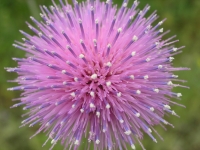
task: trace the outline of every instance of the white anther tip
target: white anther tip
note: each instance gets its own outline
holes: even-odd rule
[[[77,82],[78,82],[78,78],[76,77],[74,77],[74,81]]]
[[[169,57],[169,61],[172,62],[174,59],[174,57]]]
[[[138,38],[135,34],[132,39],[134,42],[138,40]]]
[[[164,122],[163,120],[164,124],[166,124],[167,126],[168,122],[164,120]]]
[[[95,95],[96,94],[92,91],[91,90],[90,94],[93,98]]]
[[[70,61],[66,61],[67,64],[70,64]]]
[[[134,75],[130,75],[130,77],[133,81],[134,79]]]
[[[168,105],[164,105],[164,108],[169,109],[170,109],[172,108]]]
[[[37,34],[41,37],[43,34],[40,32]]]
[[[110,105],[108,103],[106,106],[106,109],[110,109]]]
[[[106,65],[107,67],[111,67],[112,65],[112,63],[111,62],[107,62]]]
[[[122,28],[118,28],[117,32],[118,31],[119,34],[122,30]]]
[[[49,121],[48,124],[47,122],[45,126],[48,127],[50,125]]]
[[[109,49],[111,46],[110,42],[107,46]]]
[[[172,81],[168,81],[170,82],[167,82],[167,85],[173,85]]]
[[[152,131],[149,127],[148,130],[151,134],[152,132]]]
[[[63,85],[66,85],[68,83],[65,81],[64,80]]]
[[[150,111],[152,111],[153,113],[154,109],[153,107],[152,107],[150,107]]]
[[[175,53],[177,50],[177,48],[174,47],[173,50]]]
[[[181,93],[177,93],[177,97],[181,97],[183,95]]]
[[[131,54],[132,57],[135,56],[136,52],[134,50]]]
[[[142,93],[140,92],[142,91],[138,90],[136,92],[138,95]]]
[[[111,0],[107,0],[106,3],[109,3],[110,1]]]
[[[123,132],[127,135],[130,135],[131,133],[131,131],[129,130],[125,131],[127,132]]]
[[[154,89],[154,92],[159,93],[159,89]]]
[[[162,25],[163,23],[163,21],[161,21],[157,24]]]
[[[95,108],[95,105],[92,103],[90,103],[90,108]]]
[[[75,140],[74,144],[77,145],[79,145],[79,140]]]
[[[138,5],[138,1],[136,0],[134,1],[134,5]]]
[[[124,124],[124,120],[121,119],[119,122],[122,124],[123,122]]]
[[[66,70],[62,70],[62,74],[65,74],[66,72]]]
[[[56,141],[53,139],[51,142],[51,144],[54,144]]]
[[[91,77],[91,79],[96,79],[97,78],[97,74],[92,74]]]
[[[136,117],[140,117],[140,113],[136,113],[135,115]]]
[[[133,19],[133,15],[129,16],[129,19],[132,20]]]
[[[100,140],[96,140],[95,143],[98,144],[100,143]]]
[[[111,81],[107,81],[109,82],[106,82],[106,86],[109,87],[111,85]]]
[[[84,109],[80,109],[80,112],[83,113],[84,111]]]
[[[156,139],[152,140],[156,143],[157,143],[157,140]]]
[[[147,75],[145,75],[144,78],[146,80],[150,77]]]
[[[97,41],[96,38],[95,40],[94,38],[93,41],[96,45]]]
[[[155,42],[155,44],[157,47],[160,43],[161,42]]]
[[[133,150],[135,150],[136,149],[134,144],[132,144],[131,147]]]
[[[146,62],[148,62],[152,59],[148,58],[147,57]]]
[[[96,18],[95,23],[98,24],[99,22],[98,18],[97,20]]]
[[[164,67],[162,65],[158,65],[158,69],[162,69]]]
[[[85,57],[84,54],[80,54],[79,57],[79,58],[83,59]]]
[[[171,115],[176,115],[175,111],[170,112],[173,114]]]
[[[75,97],[75,92],[71,92],[73,93],[69,94],[73,97]]]
[[[90,8],[92,12],[94,9],[94,7],[92,6]]]
[[[117,97],[121,97],[122,93],[121,95],[121,92],[118,92],[117,95]]]
[[[124,2],[123,7],[127,7],[127,3],[125,3]]]
[[[172,75],[173,78],[178,78],[178,75]]]
[[[162,33],[164,29],[162,28],[158,31],[161,33]]]
[[[98,111],[97,110],[96,114],[99,119],[100,116],[100,112]]]

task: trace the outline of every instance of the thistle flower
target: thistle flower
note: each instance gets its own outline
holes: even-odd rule
[[[11,107],[17,107],[25,104],[23,110],[28,110],[27,119],[22,121],[22,126],[29,125],[30,127],[40,123],[40,127],[34,136],[43,131],[48,133],[48,138],[46,142],[51,139],[52,146],[51,150],[59,140],[68,149],[77,150],[83,139],[88,139],[87,147],[89,150],[92,144],[95,150],[125,150],[128,143],[134,150],[136,141],[144,148],[140,141],[143,137],[143,133],[148,134],[153,141],[158,142],[153,135],[158,134],[154,128],[154,125],[172,125],[162,117],[166,114],[170,114],[178,116],[169,106],[175,105],[183,106],[170,100],[170,98],[181,98],[181,93],[172,92],[173,87],[185,87],[172,82],[183,81],[177,79],[177,75],[173,74],[174,71],[185,70],[188,68],[174,68],[171,63],[174,59],[174,55],[178,54],[183,47],[177,48],[172,45],[178,40],[172,41],[175,36],[164,40],[161,38],[170,31],[163,32],[161,26],[166,19],[159,22],[153,27],[152,24],[158,17],[155,12],[146,18],[145,15],[150,8],[147,4],[142,11],[135,10],[139,3],[138,0],[134,1],[131,8],[127,8],[128,0],[124,0],[120,9],[112,5],[112,1],[100,2],[100,0],[89,0],[80,4],[75,0],[73,6],[60,0],[60,5],[53,4],[49,10],[46,6],[41,7],[42,13],[41,12],[42,23],[31,17],[35,27],[28,23],[28,27],[32,30],[34,34],[29,34],[19,30],[25,37],[22,42],[17,42],[13,46],[28,53],[26,58],[12,58],[19,63],[17,68],[7,68],[7,72],[15,72],[20,76],[14,81],[19,83],[20,86],[7,89],[12,91],[19,90],[23,91],[20,102]]]

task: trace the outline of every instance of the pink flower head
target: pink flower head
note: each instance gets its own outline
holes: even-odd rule
[[[137,0],[134,1],[131,8],[127,8],[128,0],[124,0],[120,9],[112,5],[112,0],[108,0],[104,3],[99,0],[88,0],[79,4],[76,0],[72,6],[66,2],[66,5],[60,0],[60,5],[55,4],[48,9],[46,6],[41,7],[42,12],[41,15],[43,22],[38,21],[32,17],[30,17],[35,25],[35,27],[28,23],[28,27],[32,30],[32,34],[25,33],[24,31],[20,31],[25,37],[22,42],[16,42],[15,47],[28,53],[26,58],[12,58],[19,63],[17,68],[7,68],[7,72],[15,72],[20,76],[15,80],[20,86],[7,89],[12,91],[19,90],[23,91],[22,96],[19,103],[12,106],[15,107],[24,105],[24,110],[29,110],[27,119],[22,121],[22,126],[29,125],[30,127],[40,123],[40,127],[34,136],[43,131],[48,133],[48,140],[51,140],[52,145],[51,150],[59,140],[68,149],[77,150],[83,139],[88,139],[87,148],[90,149],[93,144],[95,150],[125,150],[128,143],[132,149],[136,149],[134,143],[139,142],[143,149],[144,149],[140,141],[143,137],[143,133],[148,134],[153,141],[158,142],[153,135],[158,134],[154,128],[154,125],[172,125],[162,117],[166,114],[178,115],[170,109],[170,105],[180,105],[170,100],[170,98],[181,98],[181,93],[172,92],[173,87],[185,87],[175,82],[182,81],[177,79],[178,76],[173,74],[174,71],[185,70],[188,68],[174,68],[171,63],[174,59],[174,55],[178,54],[183,47],[177,48],[172,45],[176,42],[171,40],[176,36],[163,40],[162,37],[170,31],[163,32],[161,26],[165,20],[160,21],[154,26],[151,24],[159,17],[154,13],[147,17],[144,16],[150,8],[149,4],[141,11],[135,10],[139,3]]]

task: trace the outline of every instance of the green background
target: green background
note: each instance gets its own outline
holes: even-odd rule
[[[163,26],[165,30],[170,29],[171,31],[165,38],[176,34],[178,39],[181,41],[176,44],[177,48],[185,44],[186,47],[183,52],[175,57],[174,66],[178,67],[179,66],[191,68],[191,71],[183,71],[178,73],[179,77],[188,81],[185,85],[189,86],[190,90],[186,89],[177,88],[174,90],[183,93],[182,101],[179,101],[187,107],[185,108],[181,108],[177,106],[172,108],[182,117],[180,119],[173,116],[166,117],[176,128],[167,127],[167,131],[165,131],[158,126],[156,128],[164,139],[164,141],[158,140],[157,144],[152,141],[146,134],[144,137],[143,144],[147,150],[200,150],[200,82],[200,22],[200,0],[142,0],[138,8],[143,8],[147,2],[151,7],[150,12],[158,10],[159,19],[167,18],[167,20]],[[41,147],[46,138],[45,134],[43,132],[29,141],[29,137],[37,130],[38,126],[31,128],[27,127],[19,128],[22,120],[21,115],[24,113],[21,107],[13,109],[9,107],[15,103],[11,99],[19,97],[20,93],[7,91],[6,88],[16,85],[12,83],[7,83],[7,81],[15,78],[17,74],[7,73],[4,69],[4,67],[14,67],[18,64],[10,59],[13,57],[23,57],[24,53],[21,51],[12,47],[14,40],[21,40],[22,36],[19,32],[19,28],[31,33],[24,21],[30,21],[29,16],[33,16],[38,19],[40,19],[39,14],[39,5],[45,5],[49,6],[52,2],[49,0],[0,0],[0,70],[0,139],[0,150],[47,150],[51,147],[49,143],[43,148]],[[57,144],[53,150],[60,150],[64,148],[58,144]],[[117,3],[121,4],[122,0],[114,0],[115,5]],[[137,149],[141,150],[140,146],[136,144]]]

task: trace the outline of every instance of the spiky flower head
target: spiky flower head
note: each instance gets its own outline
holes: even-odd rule
[[[80,4],[75,0],[73,6],[60,0],[60,5],[55,4],[48,9],[46,6],[41,7],[42,13],[41,12],[42,23],[31,17],[30,18],[35,23],[35,27],[28,23],[28,27],[34,32],[30,34],[20,31],[25,37],[22,42],[16,42],[15,47],[28,53],[26,58],[12,58],[19,63],[17,68],[7,68],[7,72],[17,72],[19,76],[15,81],[21,85],[8,89],[12,91],[19,90],[23,91],[22,97],[17,100],[21,101],[12,107],[24,105],[24,110],[29,109],[28,118],[22,121],[22,126],[28,125],[31,127],[37,124],[41,125],[35,135],[43,131],[48,132],[48,140],[51,140],[52,145],[51,150],[59,140],[68,149],[77,149],[84,139],[88,140],[87,146],[90,150],[90,144],[94,145],[94,149],[101,150],[121,150],[126,149],[127,142],[133,150],[137,141],[143,147],[140,141],[143,137],[143,133],[148,134],[155,143],[156,141],[153,134],[157,134],[154,125],[172,125],[167,121],[163,119],[164,114],[168,113],[173,115],[177,115],[174,111],[170,109],[170,105],[176,104],[181,105],[170,100],[170,98],[179,98],[182,94],[172,92],[172,88],[180,85],[172,82],[181,81],[172,73],[175,71],[184,70],[187,68],[176,68],[172,67],[173,56],[177,54],[184,47],[177,48],[172,45],[176,42],[171,40],[176,36],[163,40],[162,37],[170,31],[163,32],[161,26],[165,20],[160,21],[154,26],[151,24],[159,17],[154,13],[147,17],[144,16],[151,7],[147,5],[142,11],[137,11],[138,1],[134,1],[131,8],[127,8],[128,0],[124,0],[120,9],[112,5],[112,1],[100,2],[100,0],[89,0]]]

